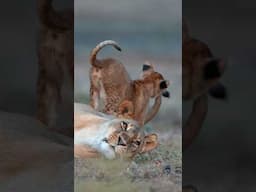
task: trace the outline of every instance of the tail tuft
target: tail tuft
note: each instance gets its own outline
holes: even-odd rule
[[[96,57],[99,51],[104,47],[108,45],[112,45],[113,47],[119,51],[121,51],[121,48],[120,47],[115,41],[111,40],[107,40],[105,41],[104,41],[98,44],[92,51],[90,55],[90,62],[92,66],[99,67],[101,67],[97,65],[100,65],[99,62],[96,62]]]

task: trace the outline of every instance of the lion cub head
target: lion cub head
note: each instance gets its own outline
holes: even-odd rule
[[[170,97],[170,94],[168,90],[167,92],[167,89],[169,85],[170,84],[168,80],[165,80],[163,76],[158,72],[156,72],[152,63],[146,62],[145,63],[142,69],[141,80],[142,78],[143,82],[147,87],[151,98],[155,97],[161,94],[164,97]]]

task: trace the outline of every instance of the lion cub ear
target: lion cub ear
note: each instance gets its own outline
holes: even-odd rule
[[[144,153],[152,150],[156,148],[158,144],[158,138],[156,134],[148,134],[150,135],[146,135],[144,138],[143,146],[142,147],[140,153]]]
[[[154,67],[153,64],[147,61],[143,64],[142,71],[145,72],[150,72],[154,71]]]

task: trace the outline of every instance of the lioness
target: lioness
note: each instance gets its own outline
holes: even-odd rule
[[[107,115],[96,111],[87,105],[75,103],[74,106],[74,138],[75,148],[74,152],[75,156],[84,158],[93,157],[97,157],[101,154],[107,158],[112,159],[118,156],[132,157],[136,154],[146,152],[154,149],[157,145],[157,136],[154,134],[144,135],[135,121],[131,120],[117,118],[113,116]],[[134,144],[137,144],[136,151]]]
[[[103,59],[99,60],[96,58],[97,54],[104,46],[109,45],[114,46],[117,50],[121,51],[121,49],[116,42],[111,40],[107,40],[97,45],[92,51],[90,57],[90,62],[92,66],[90,73],[90,81],[91,85],[90,90],[90,104],[94,109],[99,110],[101,98],[104,104],[103,107],[103,112],[116,116],[119,112],[119,106],[126,100],[131,101],[134,107],[134,111],[133,118],[141,125],[143,125],[153,118],[159,109],[161,102],[161,97],[158,97],[161,95],[165,97],[169,97],[169,92],[166,90],[169,84],[160,73],[156,72],[151,64],[147,63],[143,65],[143,71],[142,78],[137,80],[131,80],[129,75],[125,68],[120,61],[110,58]],[[150,98],[157,98],[156,105],[153,106],[149,113],[150,115],[146,114]]]

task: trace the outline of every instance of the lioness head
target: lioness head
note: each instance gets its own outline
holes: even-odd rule
[[[149,91],[152,98],[162,94],[162,96],[169,98],[170,96],[170,94],[168,90],[167,89],[169,85],[170,84],[168,80],[165,80],[163,76],[158,71],[157,73],[154,69],[154,66],[150,63],[149,62],[145,62],[142,69],[142,74],[141,76],[146,85],[148,85]]]
[[[147,135],[141,134],[137,136],[139,137],[134,138],[127,143],[121,142],[120,141],[116,147],[115,146],[115,151],[119,156],[124,158],[131,159],[137,154],[141,154],[152,150],[156,148],[158,144],[158,139],[156,134],[149,134]],[[123,135],[122,134],[119,140],[122,140]],[[124,141],[126,140],[124,139],[123,139]]]
[[[140,129],[136,122],[135,122],[131,120],[123,120],[121,121],[113,127],[112,132],[108,137],[109,138],[104,138],[105,143],[106,142],[114,148],[115,147],[122,144],[122,142],[125,143],[129,143],[133,138],[137,138],[139,134]]]
[[[127,159],[131,159],[137,154],[141,154],[152,150],[156,148],[158,144],[158,139],[156,134],[151,134],[145,135],[144,132],[142,132],[132,137],[130,137],[130,135],[125,132],[121,132],[118,136],[117,139],[117,143],[115,143],[114,149],[117,156]]]
[[[129,159],[133,158],[136,154],[144,153],[152,150],[156,148],[158,144],[157,134],[151,134],[145,135],[143,131],[138,127],[136,123],[135,123],[131,121],[125,120],[120,122],[119,126],[116,127],[114,132],[107,138],[103,140],[110,145],[118,156],[124,158]]]

